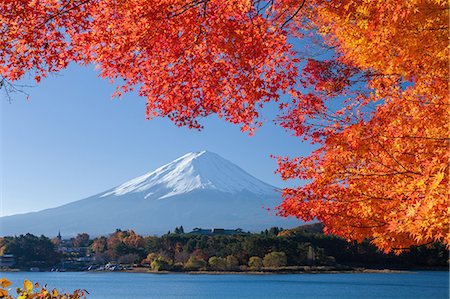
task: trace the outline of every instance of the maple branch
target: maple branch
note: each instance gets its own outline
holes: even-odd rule
[[[361,229],[368,228],[375,228],[382,227],[387,225],[387,223],[381,223],[383,224],[375,225],[349,225],[349,227],[356,228],[363,228]]]
[[[34,86],[13,84],[7,80],[4,76],[1,76],[0,85],[0,89],[4,88],[4,91],[6,98],[9,103],[10,103],[14,100],[13,99],[10,93],[17,92],[24,94],[27,98],[29,98],[29,94],[25,92],[22,88],[28,87],[27,88],[32,87]]]
[[[409,135],[399,136],[388,136],[380,135],[381,137],[393,139],[401,139],[405,138],[414,139],[423,139],[427,140],[444,141],[450,141],[450,138],[445,137],[445,138],[430,137],[420,136],[413,136]]]
[[[396,247],[394,248],[393,246],[392,250],[398,250],[407,251],[411,251],[411,247]],[[423,247],[436,243],[435,241],[432,241],[418,245],[413,246],[419,248],[422,247]]]
[[[257,7],[257,12],[259,13],[264,10],[269,6],[273,6],[273,1],[264,1],[267,3],[262,7],[260,7],[260,5],[261,1],[259,0],[257,2],[256,9]]]
[[[401,174],[405,175],[410,178],[412,178],[414,177],[408,174],[422,175],[420,174],[422,173],[417,173],[409,170],[406,168],[395,159],[395,157],[388,152],[387,151],[383,146],[382,149],[399,165],[406,171],[402,172],[397,171],[397,169],[389,166],[384,163],[379,159],[379,155],[375,153],[371,150],[369,150],[369,153],[375,158],[372,162],[377,163],[382,166],[389,170],[393,171],[393,173]],[[377,143],[381,146],[380,142],[378,141]]]
[[[39,29],[47,23],[53,19],[79,7],[91,1],[92,0],[84,0],[77,4],[66,10],[65,10],[67,6],[73,2],[74,1],[69,1],[56,13],[52,15],[46,19],[40,24],[34,27],[34,29]]]
[[[388,224],[386,222],[371,218],[367,218],[367,217],[362,219],[378,223],[378,225],[368,226],[366,227],[349,224],[348,227],[355,228],[369,228],[382,227]],[[356,216],[352,215],[346,215],[345,217],[347,218],[361,220],[361,216],[360,215]],[[342,214],[335,213],[331,213],[328,215],[331,215],[335,217],[342,217]]]
[[[423,174],[412,171],[408,169],[402,164],[389,152],[387,150],[379,140],[377,140],[378,145],[383,149],[385,153],[391,157],[395,162],[407,172],[418,175],[422,175]]]
[[[190,3],[184,5],[179,8],[174,12],[170,15],[166,16],[169,18],[177,17],[190,9],[196,7],[201,4],[203,3],[205,6],[206,8],[206,4],[211,0],[202,0],[198,1],[193,1]]]
[[[448,31],[449,29],[449,28],[447,25],[446,27],[430,28],[417,28],[417,31],[434,31],[443,30]]]
[[[389,173],[379,173],[365,174],[357,172],[348,171],[342,172],[336,172],[336,174],[341,175],[351,175],[352,177],[352,179],[359,179],[367,177],[382,177],[399,175],[403,175],[411,173],[420,175],[419,173],[415,173],[407,170],[402,172],[398,171],[393,172]]]
[[[361,192],[356,194],[358,196],[363,196],[367,198],[368,199],[381,200],[392,201],[395,199],[388,197],[382,197],[370,195]],[[349,201],[350,202],[357,202],[366,201],[366,199],[361,200]]]
[[[303,7],[306,2],[306,0],[303,0],[299,8],[295,11],[293,15],[292,15],[282,24],[280,28],[283,29],[284,26],[294,18],[295,18],[295,17],[300,11]]]

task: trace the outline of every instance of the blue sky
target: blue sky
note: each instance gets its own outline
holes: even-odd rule
[[[202,132],[177,127],[167,119],[145,120],[145,99],[133,94],[127,95],[122,99],[111,99],[114,87],[105,80],[98,78],[94,68],[71,65],[67,70],[44,80],[37,86],[26,89],[30,96],[28,102],[22,94],[13,94],[13,102],[8,102],[5,95],[1,93],[1,216],[41,210],[84,198],[115,186],[127,180],[152,170],[188,152],[206,149],[215,152],[237,164],[254,176],[268,183],[282,187],[292,185],[299,182],[283,182],[275,172],[276,162],[269,155],[288,155],[292,156],[307,155],[312,147],[270,122],[276,112],[275,105],[268,105],[263,112],[266,122],[252,138],[241,132],[239,127],[211,117],[204,121],[205,128]]]

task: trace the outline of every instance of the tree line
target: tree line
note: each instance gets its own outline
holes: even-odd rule
[[[79,234],[70,240],[61,241],[57,238],[51,239],[44,236],[37,237],[30,234],[0,238],[0,253],[6,253],[15,255],[17,268],[27,268],[33,266],[38,266],[44,269],[54,267],[63,261],[75,257],[88,256],[92,258],[88,263],[101,265],[108,263],[113,263],[146,267],[155,271],[165,270],[178,271],[212,270],[217,271],[244,271],[308,265],[317,266],[385,267],[388,265],[395,268],[448,267],[448,252],[442,243],[435,243],[428,246],[413,247],[399,255],[383,253],[367,241],[362,243],[348,242],[336,236],[306,231],[300,228],[288,230],[273,228],[258,233],[229,235],[205,235],[185,233],[179,227],[174,232],[159,236],[142,236],[131,230],[117,230],[110,235],[91,238],[85,233]],[[56,250],[62,246],[83,249],[77,251],[63,252]]]

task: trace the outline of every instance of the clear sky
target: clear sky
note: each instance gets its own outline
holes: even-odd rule
[[[1,90],[1,216],[35,211],[60,205],[96,194],[156,168],[186,153],[205,149],[216,153],[233,162],[263,181],[281,187],[292,185],[299,182],[283,182],[275,173],[276,161],[270,158],[269,154],[297,156],[307,154],[312,147],[270,122],[276,112],[275,105],[267,106],[263,112],[267,122],[251,137],[241,132],[239,127],[211,117],[204,121],[205,128],[202,132],[177,127],[167,119],[145,120],[145,99],[133,94],[128,95],[121,99],[111,99],[115,87],[97,76],[97,72],[91,67],[80,67],[72,64],[67,70],[44,80],[37,86],[26,89],[30,96],[28,102],[22,94],[13,94],[13,101],[9,102]]]

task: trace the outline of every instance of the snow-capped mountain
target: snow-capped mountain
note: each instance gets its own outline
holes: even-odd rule
[[[236,165],[214,153],[206,151],[197,152],[189,153],[151,172],[131,180],[101,195],[103,197],[112,195],[119,196],[134,193],[143,193],[145,199],[162,199],[177,195],[185,194],[195,190],[203,189],[231,193],[238,193],[246,190],[255,194],[262,195],[271,194],[277,189],[253,177]]]
[[[207,228],[240,228],[251,231],[258,231],[273,226],[291,227],[298,226],[300,222],[295,219],[288,219],[275,216],[273,210],[268,212],[281,202],[279,191],[276,187],[267,184],[255,178],[236,165],[214,153],[205,151],[187,154],[153,171],[128,181],[116,187],[93,196],[58,207],[37,212],[8,216],[0,218],[0,236],[27,233],[41,234],[52,236],[59,231],[65,236],[71,236],[81,232],[86,232],[92,235],[108,234],[117,229],[132,229],[141,234],[162,234],[182,224],[187,231],[196,227]]]

